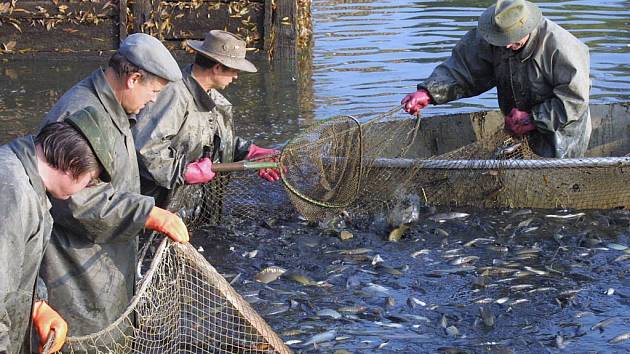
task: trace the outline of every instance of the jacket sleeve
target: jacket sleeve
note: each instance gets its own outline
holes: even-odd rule
[[[30,314],[18,314],[11,303],[16,301],[16,293],[20,284],[23,260],[25,255],[25,246],[27,238],[34,234],[35,230],[29,230],[28,226],[31,222],[32,215],[28,215],[29,208],[23,201],[23,196],[18,196],[19,192],[11,185],[1,183],[0,188],[0,195],[2,199],[0,205],[0,212],[3,220],[0,224],[0,263],[2,267],[0,274],[0,353],[9,352],[13,346],[11,342],[11,337],[16,338],[16,333],[11,334],[12,319],[19,323],[18,317],[30,316]]]
[[[418,90],[423,88],[430,92],[434,104],[441,104],[462,98],[476,96],[492,88],[496,85],[492,60],[492,48],[475,30],[471,30],[458,42],[452,51],[451,56],[444,62],[436,67],[428,79],[418,84]]]
[[[183,184],[183,175],[188,162],[185,153],[174,148],[171,141],[177,136],[188,115],[186,103],[178,98],[177,91],[169,90],[162,93],[155,103],[145,108],[141,113],[136,124],[133,129],[135,144],[141,176],[153,181],[158,185],[171,190],[177,185]]]
[[[143,229],[149,214],[154,206],[154,198],[135,193],[117,191],[108,183],[100,183],[95,186],[82,190],[66,200],[51,199],[53,206],[51,210],[56,226],[74,233],[83,235],[95,243],[107,243],[119,241],[125,241],[137,235]]]
[[[249,152],[250,146],[254,143],[250,140],[246,140],[240,137],[236,137],[235,139],[234,154],[234,161],[241,161],[245,159]]]
[[[590,81],[589,74],[589,48],[576,40],[564,40],[560,43],[547,43],[544,50],[550,54],[544,56],[543,63],[545,79],[553,86],[553,96],[532,108],[533,118],[538,128],[553,132],[560,130],[585,116],[589,108]]]

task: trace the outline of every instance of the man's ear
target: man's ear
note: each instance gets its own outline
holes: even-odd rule
[[[212,73],[216,75],[221,73],[223,68],[222,65],[223,64],[217,63],[211,67]]]
[[[142,78],[142,74],[138,72],[133,72],[135,73],[132,73],[127,76],[125,84],[127,89],[131,89],[139,83]]]

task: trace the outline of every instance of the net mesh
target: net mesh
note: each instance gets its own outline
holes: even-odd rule
[[[512,139],[502,131],[502,117],[480,113],[467,115],[465,119],[410,119],[399,114],[397,109],[375,116],[355,117],[338,117],[311,127],[287,144],[279,157],[282,182],[270,182],[260,179],[255,171],[221,173],[208,184],[182,186],[173,191],[168,207],[183,218],[191,232],[219,224],[245,225],[270,223],[299,214],[310,221],[323,221],[342,215],[352,219],[373,218],[376,212],[395,216],[390,222],[398,225],[412,221],[413,209],[405,206],[436,205],[489,207],[566,208],[630,208],[630,157],[625,156],[578,159],[542,159],[534,153],[525,139]],[[73,352],[131,353],[290,352],[287,347],[258,315],[193,247],[163,241],[127,312],[115,323],[102,331],[89,336],[69,338],[64,351]],[[396,215],[395,210],[407,210]]]
[[[117,321],[101,331],[87,336],[68,338],[62,351],[72,353],[291,353],[288,348],[266,323],[212,266],[189,244],[176,244],[165,237],[160,244],[149,269],[139,286],[137,293],[127,310]]]
[[[343,213],[353,218],[373,216],[375,212],[387,212],[411,201],[423,205],[467,206],[482,207],[605,209],[630,206],[630,160],[627,156],[573,159],[556,159],[542,158],[533,152],[526,139],[512,138],[502,130],[502,121],[485,113],[471,114],[465,125],[460,121],[434,123],[429,119],[411,119],[394,110],[383,114],[356,119],[351,117],[337,117],[325,123],[314,126],[287,144],[280,155],[280,165],[283,170],[282,183],[272,183],[259,179],[254,172],[238,173],[202,186],[185,186],[178,191],[179,199],[190,207],[172,209],[188,219],[188,225],[201,228],[209,220],[239,223],[245,221],[263,222],[296,211],[308,220],[322,221]],[[467,131],[475,132],[473,137],[465,136]],[[196,210],[194,216],[185,210]]]

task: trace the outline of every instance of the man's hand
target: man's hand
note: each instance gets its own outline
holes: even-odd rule
[[[524,111],[518,110],[517,108],[513,108],[510,112],[505,118],[505,127],[511,135],[516,136],[523,136],[537,129],[533,122],[529,113]]]
[[[259,147],[254,144],[251,144],[246,158],[248,160],[264,161],[268,161],[277,162],[278,160],[276,156],[280,153],[278,150],[272,149],[268,149]],[[260,177],[272,182],[276,181],[280,179],[280,170],[273,168],[266,168],[258,171],[258,174]]]
[[[189,163],[186,168],[184,175],[184,180],[186,184],[201,184],[206,183],[210,181],[214,178],[216,174],[212,170],[212,161],[207,157],[198,161]]]
[[[189,241],[189,235],[186,227],[180,217],[167,210],[156,207],[154,207],[147,218],[145,225],[146,228],[163,233],[176,242],[185,243]]]
[[[52,353],[60,351],[64,344],[66,339],[68,328],[66,321],[44,301],[38,301],[33,304],[32,319],[33,325],[37,332],[40,338],[40,343],[38,351],[41,353],[50,335],[54,333],[55,337],[53,344],[49,351]]]
[[[416,90],[416,92],[409,94],[402,99],[401,104],[404,105],[404,110],[412,115],[416,114],[422,109],[429,105],[428,104],[432,102],[432,100],[427,90],[423,89]]]

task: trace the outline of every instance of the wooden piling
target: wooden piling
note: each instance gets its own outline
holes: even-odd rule
[[[142,32],[153,35],[160,39],[172,50],[180,50],[184,48],[183,42],[189,39],[202,39],[210,29],[222,29],[238,34],[246,40],[249,47],[259,51],[266,51],[270,59],[285,63],[296,59],[299,48],[311,28],[302,28],[304,23],[310,26],[310,19],[304,20],[304,16],[310,15],[310,0],[188,0],[184,1],[164,0],[93,0],[89,2],[72,0],[15,0],[7,2],[0,1],[0,56],[40,56],[55,53],[85,55],[104,55],[117,49],[119,44],[129,33]],[[306,5],[309,9],[304,11]]]

